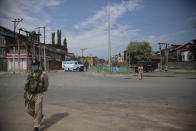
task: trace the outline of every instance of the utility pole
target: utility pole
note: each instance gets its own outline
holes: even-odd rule
[[[33,43],[33,47],[32,52],[33,50],[32,55],[32,59],[34,63],[35,60],[35,56],[36,58],[35,54],[36,56],[35,49],[34,37],[34,33],[32,33],[31,39],[32,45]]]
[[[29,34],[30,32],[22,28],[19,29],[19,35],[21,31],[25,32],[27,37],[28,42],[29,40]],[[29,58],[28,45],[25,44],[26,46],[27,58],[28,58]],[[29,69],[29,64],[27,64],[27,72]],[[27,60],[28,63],[28,59]],[[20,55],[19,54],[19,56],[20,56]]]
[[[41,34],[40,33],[40,29],[43,28],[44,30],[44,69],[46,72],[46,57],[45,44],[45,26],[43,27],[38,27],[39,31],[38,30],[40,36]],[[40,46],[39,49],[39,61],[41,61],[40,56]],[[39,43],[40,45],[40,41],[39,39]],[[39,36],[39,38],[40,38],[40,37]]]
[[[38,45],[39,49],[39,60],[41,64],[40,53],[40,27],[38,30],[38,43],[39,47]]]
[[[161,47],[161,43],[158,43],[160,47],[159,46],[160,52],[160,70],[162,70],[162,56]]]
[[[19,37],[20,37],[20,28],[19,30],[19,36],[17,38],[18,48],[18,72],[20,72],[20,46],[19,45],[20,41]]]
[[[166,43],[158,43],[160,47],[159,46],[160,52],[160,69],[162,70],[163,69],[162,65],[163,67],[162,53],[161,49],[162,50],[161,46],[162,48],[162,45],[165,45],[165,54],[166,58],[165,63],[165,68],[166,72],[168,67],[167,68],[168,65],[168,52],[167,48],[168,44]]]
[[[86,48],[81,48],[82,54],[82,58],[83,56],[83,52],[88,49]]]
[[[83,54],[86,49],[87,51],[87,48],[81,48],[82,54],[82,61],[84,64]]]
[[[130,66],[130,56],[128,51],[127,49],[126,56],[126,61],[128,65],[129,68]]]
[[[45,26],[43,27],[44,29],[44,69],[46,72],[46,57],[45,44]]]
[[[38,39],[38,52],[40,64],[41,62],[42,64],[41,60],[40,56],[41,58],[41,51],[40,38],[40,34],[41,36],[40,32],[40,28],[42,27],[38,27],[34,29],[38,29],[38,37],[37,35]]]
[[[15,39],[14,44],[15,44],[16,38],[16,29],[19,23],[23,21],[23,19],[21,18],[17,18],[19,19],[15,19],[12,21],[14,24],[14,41]],[[13,70],[14,75],[15,73],[15,45],[13,47],[13,67],[14,65]],[[19,51],[19,42],[18,44],[18,53]],[[17,62],[20,63],[20,61]],[[19,66],[20,66],[20,64],[18,64]],[[21,67],[19,67],[17,67],[19,68]],[[21,69],[19,69],[17,69],[19,70]]]
[[[110,32],[110,0],[108,0],[108,62],[111,68],[111,45]]]
[[[166,65],[165,63],[166,67],[165,65],[165,71],[169,70],[168,69],[168,44],[166,42],[165,46],[166,45],[165,49],[166,61]]]

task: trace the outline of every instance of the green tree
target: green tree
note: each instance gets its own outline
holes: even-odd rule
[[[55,32],[52,32],[51,41],[52,41],[52,45],[55,45]]]
[[[144,41],[138,42],[136,41],[132,41],[134,42],[130,42],[127,48],[128,54],[128,60],[130,57],[130,63],[133,64],[137,63],[139,61],[146,60],[150,60],[150,54],[152,50],[152,48],[149,43],[150,42]]]
[[[61,30],[57,30],[57,44],[61,46]]]
[[[66,49],[67,47],[67,41],[65,37],[63,41],[63,45]]]
[[[194,24],[194,25],[196,29],[196,20]]]

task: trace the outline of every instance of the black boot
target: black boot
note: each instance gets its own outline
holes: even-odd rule
[[[44,117],[43,113],[41,116],[41,121],[43,121]]]
[[[39,131],[39,128],[35,127],[33,131]]]
[[[41,116],[41,119],[45,118],[44,117],[43,113]]]

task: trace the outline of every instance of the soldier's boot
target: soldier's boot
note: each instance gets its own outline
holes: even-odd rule
[[[39,131],[39,128],[35,127],[33,131]]]
[[[41,117],[41,121],[45,120],[44,119],[44,115],[42,113]]]

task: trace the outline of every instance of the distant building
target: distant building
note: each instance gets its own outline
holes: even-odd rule
[[[66,62],[67,61],[71,60],[75,60],[76,58],[74,54],[75,53],[67,53],[65,57]]]
[[[85,57],[85,61],[87,61],[90,67],[94,66],[94,61],[93,57]]]
[[[83,63],[87,62],[89,66],[90,67],[97,66],[101,66],[105,63],[107,62],[103,59],[101,59],[96,56],[84,56],[86,57],[82,56],[84,57],[79,56],[75,58],[80,62]]]
[[[189,42],[182,45],[172,45],[168,48],[169,52],[169,56],[177,58],[176,59],[176,61],[180,61],[178,62],[182,61],[186,62],[191,61],[196,61],[196,43],[194,43],[194,39],[192,42]]]
[[[118,66],[126,64],[125,63],[125,51],[121,52],[117,53],[119,54],[113,55],[111,58],[111,60],[114,66],[115,64],[117,66],[118,64]]]
[[[124,64],[124,52],[120,52],[117,56],[117,63],[120,64]]]
[[[151,61],[155,61],[159,62],[160,60],[160,52],[158,51],[152,51],[150,55],[150,57]]]

